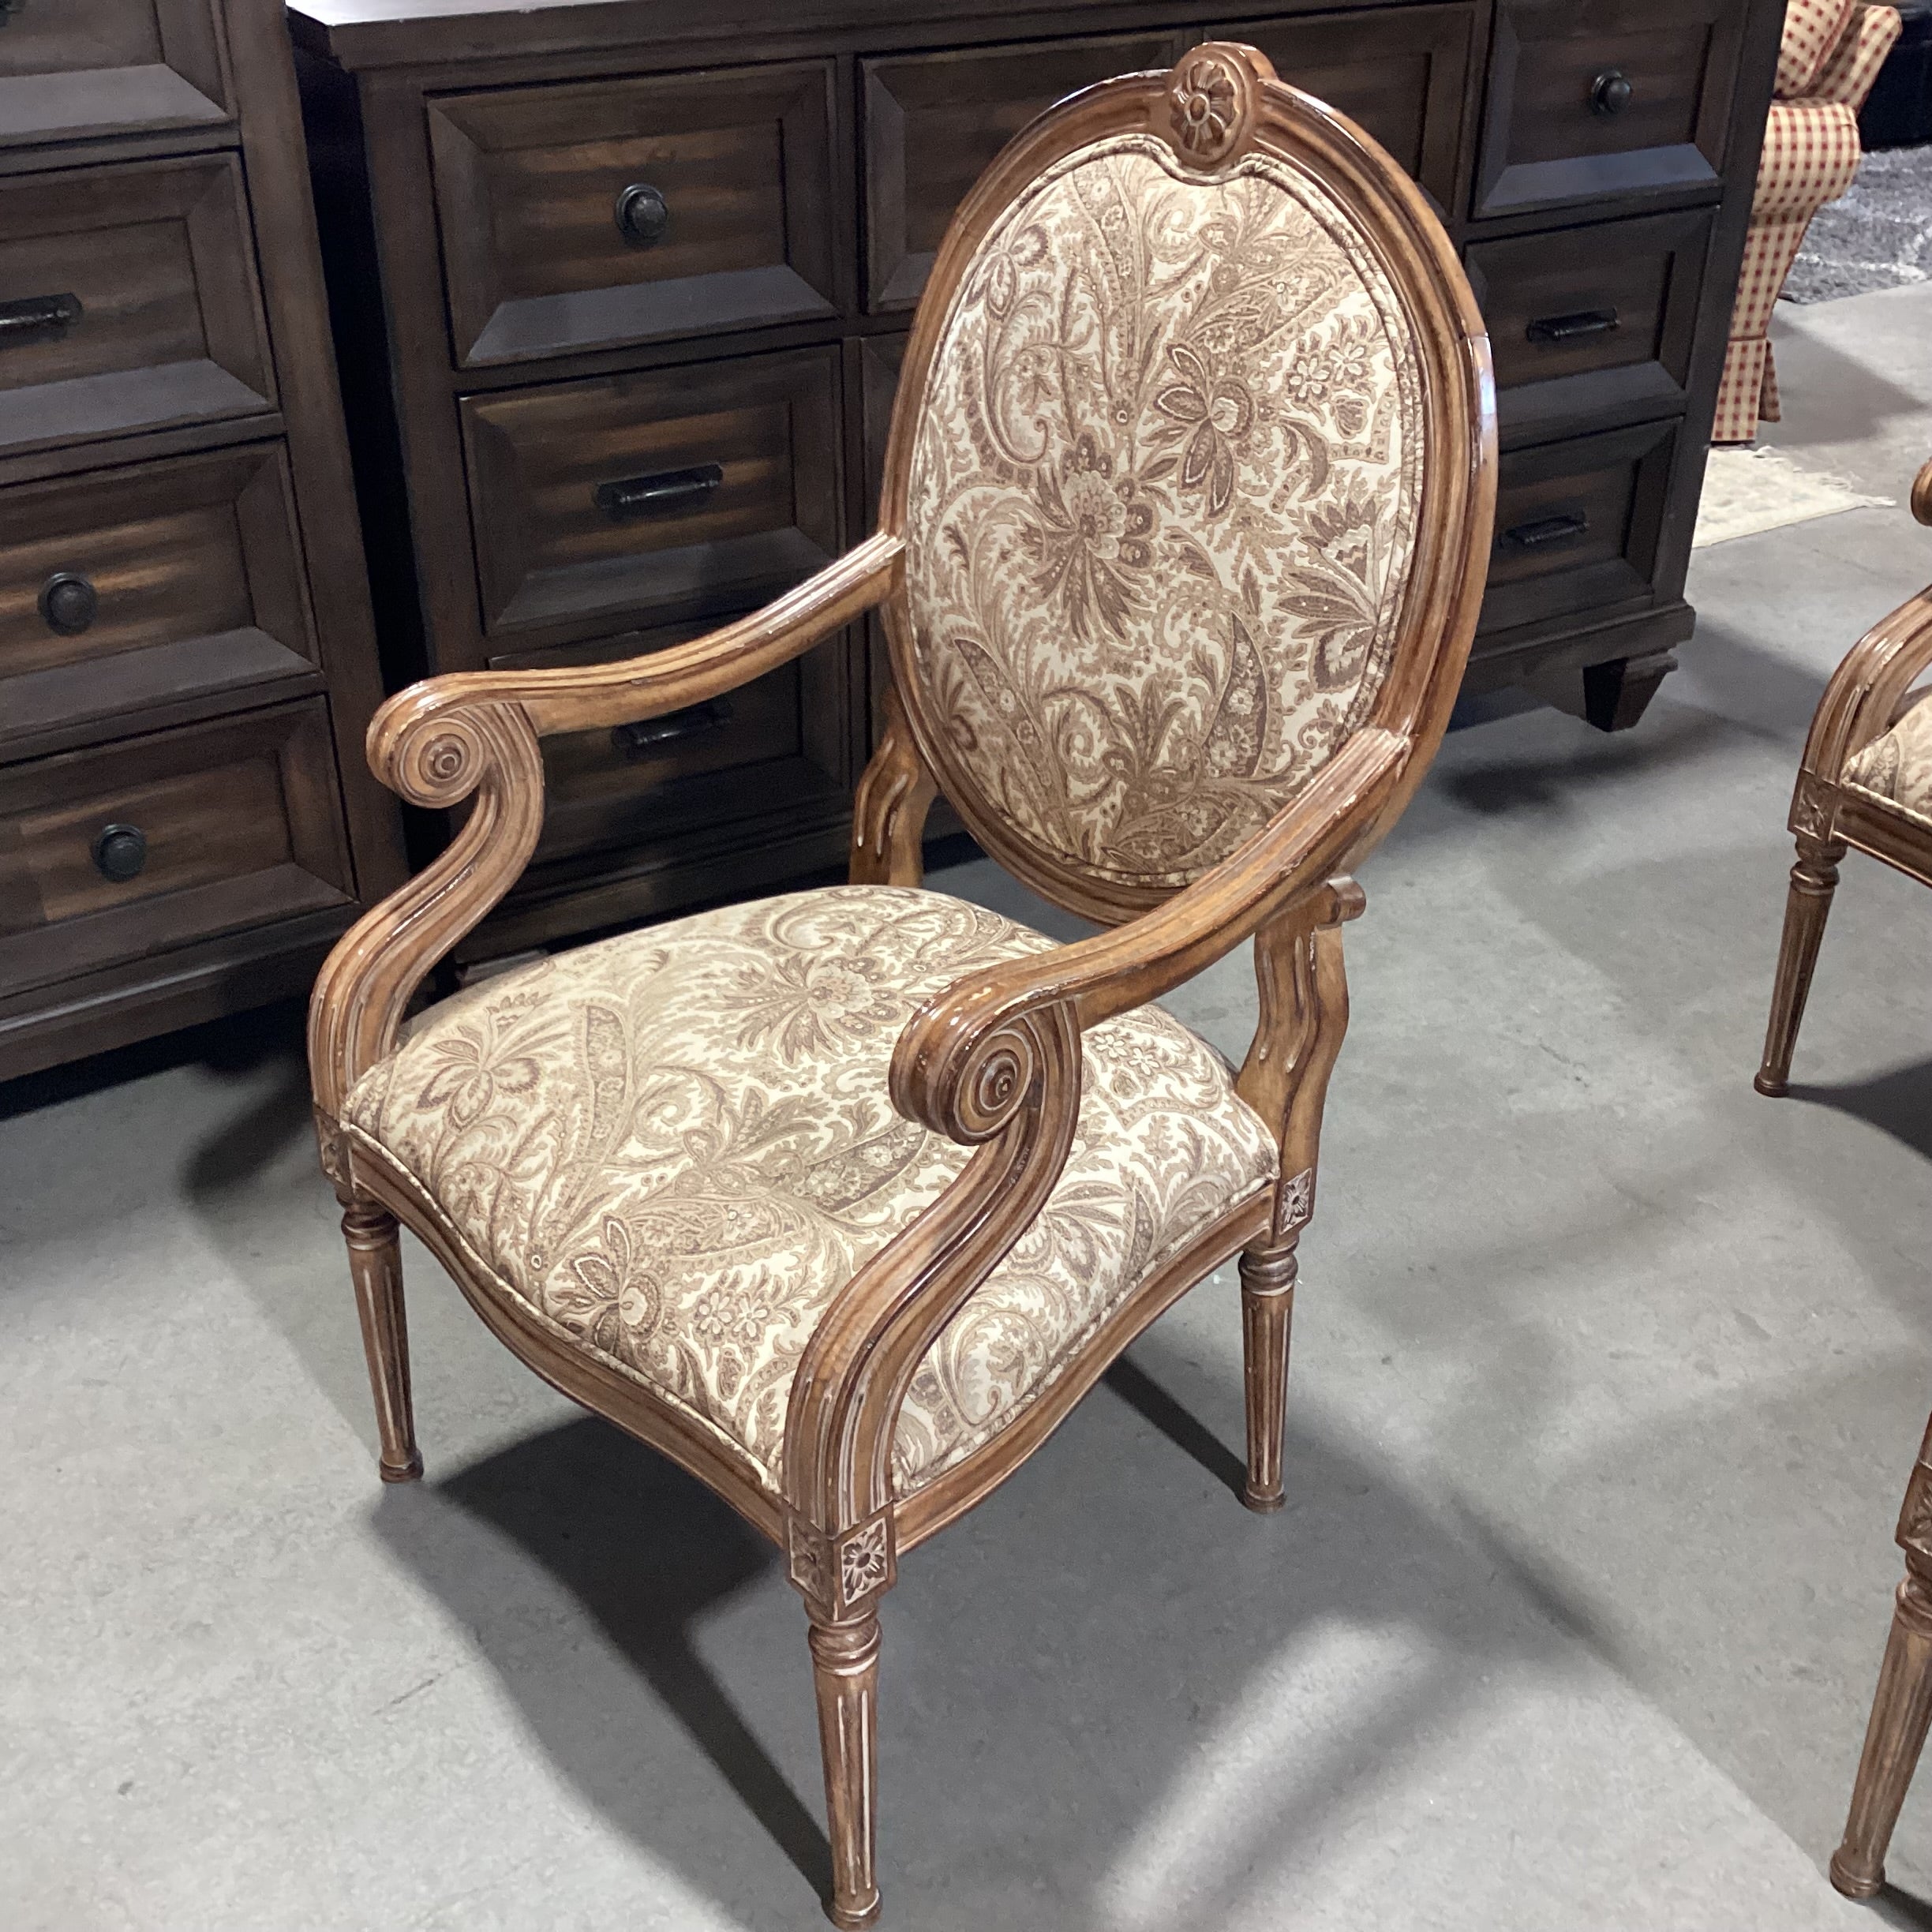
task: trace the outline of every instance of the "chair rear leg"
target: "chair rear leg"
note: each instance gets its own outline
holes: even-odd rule
[[[1847,849],[1842,841],[1824,842],[1801,834],[1798,839],[1799,859],[1792,868],[1762,1063],[1753,1084],[1759,1092],[1775,1098],[1787,1092],[1789,1068],[1829,912],[1839,878],[1838,863]]]
[[[1932,1566],[1908,1552],[1908,1573],[1896,1594],[1894,1616],[1876,1690],[1842,1843],[1830,1860],[1831,1882],[1842,1893],[1852,1897],[1869,1897],[1883,1888],[1885,1854],[1932,1720],[1932,1578],[1919,1574]]]
[[[398,1483],[420,1478],[424,1468],[415,1441],[398,1223],[387,1211],[365,1198],[353,1197],[346,1203],[342,1226],[348,1252],[380,1438],[380,1474],[384,1481]]]
[[[848,1931],[872,1925],[879,1916],[880,1897],[876,1880],[876,1689],[880,1634],[877,1611],[869,1604],[841,1621],[822,1620],[819,1608],[807,1603],[833,1866],[833,1894],[825,1909],[833,1924]]]
[[[1347,879],[1335,881],[1327,923],[1264,929],[1255,942],[1261,1017],[1237,1089],[1264,1118],[1279,1121],[1282,1169],[1270,1231],[1245,1252],[1241,1260],[1248,1465],[1242,1500],[1257,1513],[1279,1510],[1285,1501],[1282,1462],[1288,1361],[1299,1238],[1312,1216],[1321,1121],[1328,1081],[1346,1032],[1349,1008],[1342,942],[1342,923],[1359,914],[1365,901],[1358,885]]]

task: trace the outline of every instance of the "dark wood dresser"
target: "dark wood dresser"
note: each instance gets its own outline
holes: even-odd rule
[[[284,24],[275,0],[15,0],[0,13],[0,1079],[301,990],[361,900],[388,890],[403,871],[398,814],[365,773],[360,740],[381,691]]]
[[[1007,137],[1054,99],[1115,72],[1166,66],[1202,37],[1252,42],[1286,77],[1356,116],[1428,190],[1460,244],[1493,333],[1505,458],[1495,560],[1471,688],[1527,680],[1608,728],[1633,723],[1694,623],[1681,593],[1784,0],[1395,0],[1339,11],[1281,0],[1250,15],[1205,4],[1025,6],[992,0],[732,0],[714,9],[663,1],[305,0],[292,14],[329,275],[391,674],[584,661],[665,646],[753,606],[811,571],[865,530],[906,327],[952,208]],[[550,814],[532,871],[467,948],[473,959],[781,882],[843,857],[851,784],[867,753],[883,658],[876,638],[851,636],[716,706],[549,747]]]

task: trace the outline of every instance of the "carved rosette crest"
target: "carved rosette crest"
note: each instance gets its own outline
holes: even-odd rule
[[[1283,1234],[1296,1232],[1311,1219],[1315,1170],[1310,1167],[1282,1181],[1278,1198],[1275,1232]]]
[[[1834,814],[1835,790],[1821,784],[1809,773],[1801,773],[1795,789],[1789,822],[1794,833],[1822,840],[1829,837]]]
[[[800,1517],[790,1518],[788,1526],[788,1567],[791,1582],[808,1601],[841,1616],[891,1585],[894,1576],[893,1551],[888,1516],[883,1512],[837,1537],[829,1537]]]
[[[1188,56],[1174,70],[1168,95],[1174,144],[1196,167],[1211,167],[1224,159],[1243,142],[1252,116],[1254,78],[1244,63],[1221,49],[1207,47]]]
[[[1914,1467],[1896,1533],[1896,1540],[1902,1547],[1922,1556],[1932,1559],[1932,1469],[1921,1462]]]
[[[320,1163],[324,1176],[333,1183],[346,1186],[349,1181],[346,1163],[344,1158],[339,1122],[318,1108],[313,1110],[313,1118],[317,1141]]]

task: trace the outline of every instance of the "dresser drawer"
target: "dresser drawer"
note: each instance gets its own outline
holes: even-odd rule
[[[1647,595],[1653,588],[1661,527],[1680,425],[1666,421],[1515,451],[1501,461],[1494,547],[1478,634],[1491,633]]]
[[[286,455],[279,444],[253,446],[15,487],[0,493],[0,760],[100,735],[107,721],[197,702],[316,672],[317,652],[304,577]]]
[[[350,892],[324,701],[318,699],[0,769],[0,994],[13,994],[92,968],[293,915],[347,903]]]
[[[0,179],[0,452],[267,410],[275,396],[237,161],[224,156],[189,162],[95,169]]]
[[[436,98],[427,110],[455,353],[459,365],[484,365],[837,314],[831,209],[832,65],[814,63],[507,88]]]
[[[754,605],[822,567],[840,549],[837,352],[829,347],[634,373],[465,399],[461,406],[485,627],[492,635],[548,629],[563,635]]]
[[[0,27],[0,147],[137,130],[197,127],[229,119],[229,88],[223,71],[211,0],[62,0],[58,6],[11,0]]]
[[[1467,250],[1466,268],[1490,334],[1501,429],[1505,440],[1530,440],[1584,417],[1608,419],[1682,410],[1705,265],[1715,211],[1694,210],[1479,243]]]
[[[1473,212],[1478,217],[1606,197],[1707,185],[1716,199],[1748,0],[1500,0],[1494,28],[1494,47]]]
[[[863,62],[867,306],[874,313],[914,307],[950,219],[960,201],[1009,139],[1046,108],[1067,94],[1115,75],[1172,66],[1184,44],[1178,33],[1155,33],[994,47]]]
[[[1310,17],[1240,21],[1208,29],[1208,38],[1253,44],[1270,59],[1282,80],[1340,110],[1365,129],[1446,211],[1458,205],[1462,115],[1475,9],[1470,4],[1410,6]]]

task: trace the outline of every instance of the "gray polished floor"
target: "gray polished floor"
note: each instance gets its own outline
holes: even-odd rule
[[[1453,736],[1408,819],[1366,871],[1370,912],[1350,933],[1356,1020],[1331,1096],[1320,1217],[1305,1246],[1283,1515],[1257,1520],[1236,1504],[1241,1381],[1234,1290],[1217,1279],[1164,1318],[1014,1482],[908,1563],[886,1610],[882,1739],[886,1923],[922,1932],[1246,1932],[1257,1927],[1752,1932],[1872,1923],[1825,1885],[1898,1570],[1889,1530],[1932,1391],[1932,895],[1869,863],[1848,867],[1788,1101],[1751,1092],[1789,853],[1782,817],[1803,732],[1825,674],[1864,626],[1932,576],[1932,541],[1898,509],[1867,509],[1698,553],[1699,636],[1638,731],[1610,739],[1555,712],[1497,706]],[[283,1012],[0,1092],[0,1922],[15,1932],[809,1927],[826,1865],[802,1616],[766,1552],[701,1488],[549,1393],[495,1346],[421,1252],[410,1253],[425,1484],[384,1491],[332,1205],[314,1170],[294,1018]],[[1780,313],[1786,446],[1896,498],[1932,443],[1932,289]],[[1881,1923],[1932,1924],[1931,1775],[1901,1824]],[[1236,960],[1172,1002],[1226,1049],[1244,1044],[1254,994]],[[933,882],[1014,908],[1021,897],[983,864]]]

